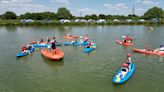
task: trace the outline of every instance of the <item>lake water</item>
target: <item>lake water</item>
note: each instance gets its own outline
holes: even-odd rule
[[[149,31],[147,26],[141,25],[131,26],[125,25],[120,26],[42,26],[18,27],[10,26],[0,27],[0,91],[3,92],[163,92],[164,88],[164,61],[162,57],[154,56],[148,56],[136,53],[131,50],[132,47],[126,48],[119,45],[115,43],[115,40],[120,39],[122,35],[129,34],[134,37],[134,47],[140,48],[144,48],[147,44],[153,48],[157,48],[160,44],[164,44],[164,26],[154,26],[154,31]],[[64,51],[65,55],[64,59],[60,60],[59,62],[55,62],[45,59],[40,53],[40,49],[36,49],[36,51],[25,57],[20,58],[16,58],[16,53],[20,50],[20,46],[29,42],[33,40],[37,40],[41,38],[51,37],[56,36],[58,41],[62,42],[62,36],[68,32],[72,33],[70,34],[83,35],[88,34],[89,38],[97,43],[97,47],[92,53],[88,54],[82,52],[83,47],[64,46],[59,47]],[[116,85],[112,83],[112,79],[115,74],[119,69],[121,64],[125,62],[126,54],[128,53],[132,53],[132,60],[136,65],[136,70],[132,77],[125,83],[121,85]]]

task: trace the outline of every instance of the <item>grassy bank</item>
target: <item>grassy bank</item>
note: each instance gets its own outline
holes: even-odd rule
[[[34,25],[143,25],[144,24],[145,25],[154,24],[149,21],[141,22],[134,21],[132,22],[110,22],[110,21],[106,23],[102,23],[90,22],[85,23],[83,22],[77,22],[63,23],[58,22],[60,21],[54,20],[50,23],[45,23],[41,20],[35,20],[34,22],[28,23],[23,23],[19,21],[21,20],[0,20],[0,26],[14,25],[12,26],[16,25],[14,26],[24,26],[28,25],[26,26],[31,25],[31,26]],[[158,24],[164,24],[164,21],[159,21],[161,22],[155,23]]]

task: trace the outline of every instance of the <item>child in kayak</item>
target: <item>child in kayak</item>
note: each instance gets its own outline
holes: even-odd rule
[[[126,75],[128,72],[128,64],[124,63],[123,65],[122,63],[122,68],[120,73],[117,75],[115,76],[118,78],[123,79]]]

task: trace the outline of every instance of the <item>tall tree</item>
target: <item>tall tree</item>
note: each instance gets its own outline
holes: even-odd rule
[[[99,14],[99,18],[102,19],[106,19],[106,16],[103,14]]]
[[[96,20],[100,19],[99,18],[96,14],[92,14],[91,17],[91,19]]]
[[[15,13],[11,11],[8,11],[6,12],[2,15],[3,20],[4,19],[16,19],[17,17]]]
[[[73,17],[69,10],[67,8],[63,7],[62,7],[58,9],[57,14],[58,18],[61,19],[72,19]]]
[[[156,19],[163,18],[163,10],[162,9],[157,7],[154,7],[150,9],[144,13],[144,18],[147,19],[158,18]]]

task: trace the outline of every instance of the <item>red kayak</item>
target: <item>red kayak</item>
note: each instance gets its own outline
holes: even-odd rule
[[[133,43],[128,43],[130,42],[124,43],[122,41],[118,40],[116,40],[116,43],[124,46],[133,46]]]
[[[142,49],[133,48],[134,51],[139,53],[152,55],[164,56],[164,51],[149,51]]]
[[[41,53],[45,58],[52,60],[58,60],[63,58],[64,56],[64,52],[58,48],[57,47],[55,51],[49,51],[49,49],[45,48],[47,49],[43,49],[42,48]]]

